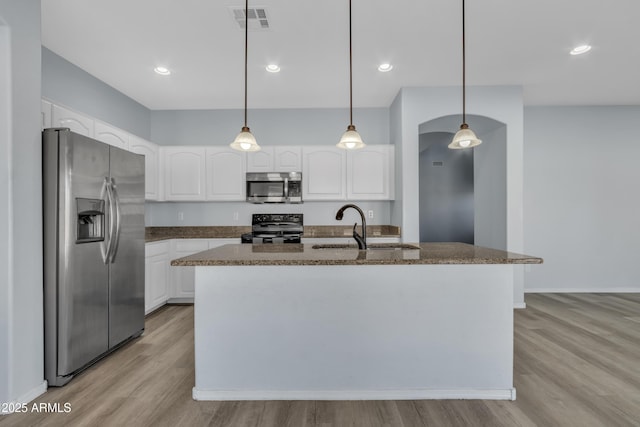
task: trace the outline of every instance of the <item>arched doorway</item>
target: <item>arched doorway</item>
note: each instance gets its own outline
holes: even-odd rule
[[[456,241],[507,250],[507,196],[506,125],[489,117],[473,115],[467,117],[469,123],[483,143],[472,150],[449,150],[447,146],[461,122],[460,115],[448,115],[424,122],[419,127],[419,179],[420,241]]]

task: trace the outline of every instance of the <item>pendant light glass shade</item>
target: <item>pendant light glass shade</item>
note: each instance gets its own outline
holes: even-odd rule
[[[241,131],[230,145],[231,148],[240,151],[252,152],[261,150],[261,148],[247,126],[247,79],[248,49],[248,0],[245,0],[245,43],[244,74],[244,125],[241,130]]]
[[[452,141],[447,147],[451,149],[462,149],[471,148],[481,144],[481,141],[469,127],[466,122],[466,62],[465,39],[465,0],[462,0],[462,96],[463,100],[462,105],[462,123],[458,132],[456,132]]]
[[[338,148],[350,150],[360,149],[366,146],[353,124],[353,96],[352,57],[352,25],[351,0],[349,0],[349,66],[350,80],[349,84],[350,88],[350,104],[349,108],[350,116],[350,123],[347,128],[347,130],[342,136],[340,140],[336,145]]]
[[[464,149],[474,147],[478,145],[482,142],[468,126],[467,124],[462,124],[459,131],[455,134],[452,142],[448,146],[448,148],[453,149]]]
[[[258,151],[262,148],[257,144],[255,137],[251,133],[249,128],[245,126],[242,129],[241,133],[238,134],[235,139],[230,145],[230,147],[236,150],[243,151],[248,151],[250,152],[254,151]]]
[[[342,136],[339,142],[336,146],[339,148],[351,150],[363,148],[365,145],[360,135],[356,130],[354,125],[349,125],[346,132]]]

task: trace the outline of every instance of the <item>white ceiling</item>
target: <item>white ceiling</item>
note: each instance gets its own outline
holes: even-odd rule
[[[42,0],[42,45],[151,109],[200,109],[239,108],[243,107],[244,33],[233,20],[229,6],[244,7],[243,0]],[[467,34],[467,85],[522,85],[525,105],[640,105],[640,86],[638,82],[640,27],[640,0],[466,0]],[[348,41],[348,0],[251,0],[249,7],[266,7],[271,27],[269,31],[249,31],[249,108],[306,108],[349,107]],[[388,107],[401,87],[461,85],[461,0],[353,0],[353,107]],[[570,48],[588,42],[594,48],[584,56],[569,56]],[[164,65],[174,72],[167,78],[153,73],[155,65]],[[386,74],[376,71],[380,62],[391,62],[395,68]],[[276,61],[282,70],[279,74],[266,73],[265,65]]]

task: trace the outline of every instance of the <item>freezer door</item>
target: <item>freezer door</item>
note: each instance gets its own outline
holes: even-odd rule
[[[105,179],[109,173],[109,147],[92,139],[67,131],[59,131],[58,203],[57,305],[58,360],[57,364],[58,376],[68,375],[108,350],[108,268],[104,259],[105,242],[99,238],[87,239],[81,225],[93,216],[100,220],[100,201],[104,200]],[[110,220],[107,214],[103,216],[106,223]],[[94,205],[87,205],[87,200],[94,201]]]
[[[145,184],[144,178],[145,172],[144,156],[133,153],[111,146],[111,180],[117,205],[118,231],[114,241],[110,267],[110,288],[109,347],[112,348],[131,336],[139,335],[144,328],[144,237],[145,231],[144,208]]]

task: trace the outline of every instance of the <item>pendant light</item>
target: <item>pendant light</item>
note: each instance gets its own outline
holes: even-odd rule
[[[347,130],[342,136],[339,142],[336,146],[343,149],[353,150],[363,148],[365,145],[361,137],[353,124],[353,93],[352,84],[353,80],[352,75],[352,25],[351,0],[349,0],[349,63],[350,79],[349,83],[350,87],[350,123],[347,128]]]
[[[474,147],[478,145],[482,142],[469,127],[466,121],[466,86],[465,71],[466,67],[465,54],[465,0],[462,0],[462,84],[463,104],[462,123],[458,132],[454,136],[453,140],[447,147],[451,149],[464,149]]]
[[[262,148],[257,143],[255,138],[250,131],[249,127],[247,125],[247,83],[248,41],[248,0],[245,0],[245,47],[244,70],[244,125],[241,130],[241,131],[230,145],[231,148],[241,151],[258,151]]]

